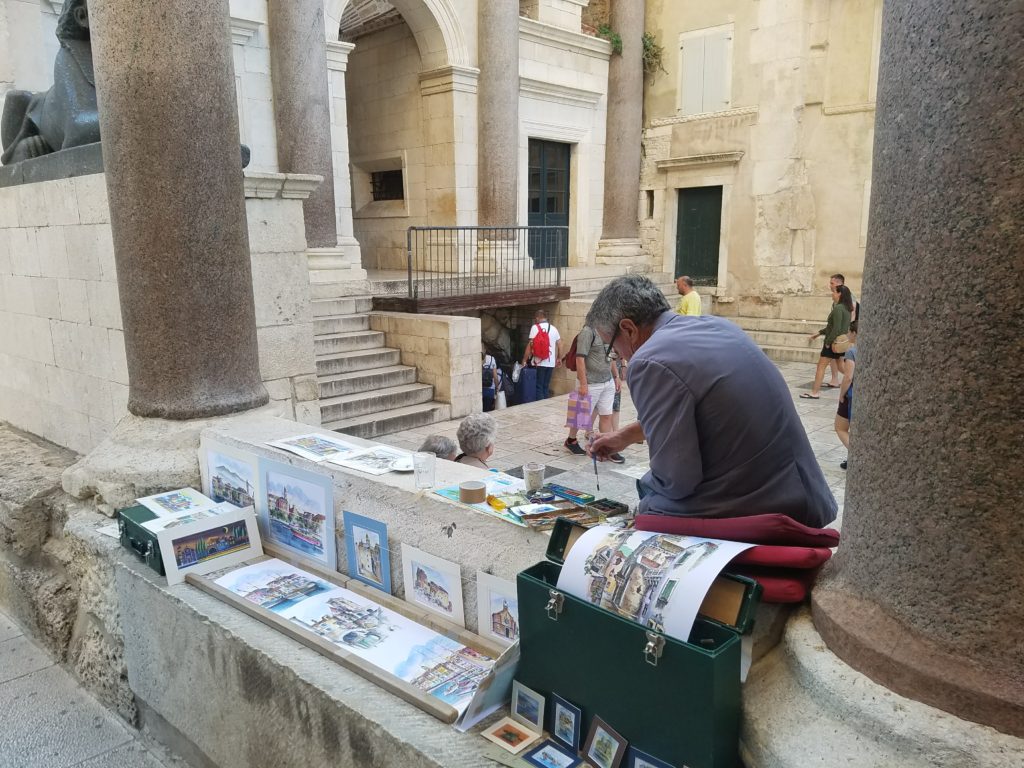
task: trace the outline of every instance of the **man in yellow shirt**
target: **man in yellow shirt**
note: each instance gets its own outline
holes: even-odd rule
[[[675,282],[678,292],[681,296],[675,312],[680,315],[697,316],[702,315],[700,295],[693,289],[693,280],[688,276],[684,275],[677,278]]]

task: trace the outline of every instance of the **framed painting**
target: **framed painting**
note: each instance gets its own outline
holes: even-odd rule
[[[385,523],[352,512],[344,511],[343,516],[347,562],[347,572],[349,576],[391,595],[390,549],[388,544],[387,527]]]

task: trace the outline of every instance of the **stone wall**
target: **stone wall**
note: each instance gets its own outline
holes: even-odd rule
[[[100,442],[128,410],[128,376],[104,175],[94,175],[0,188],[0,371],[0,419],[79,452],[88,452]],[[268,390],[285,415],[319,425],[309,286],[302,215],[302,198],[317,181],[306,178],[292,181],[285,199],[285,176],[250,174],[247,184],[247,206],[261,368]]]
[[[573,32],[579,32],[581,28],[581,18],[584,6],[588,3],[584,0],[520,0],[520,15],[550,25]]]
[[[400,349],[402,364],[417,367],[419,383],[429,384],[434,387],[434,400],[451,404],[451,418],[458,418],[482,409],[480,368],[481,364],[481,324],[479,318],[472,317],[427,315],[392,312],[371,312],[370,317],[370,329],[385,333],[385,346]]]

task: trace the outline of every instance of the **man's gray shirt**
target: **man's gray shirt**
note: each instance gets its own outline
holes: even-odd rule
[[[585,368],[588,384],[601,384],[612,379],[610,364],[607,358],[608,348],[595,334],[591,328],[585,326],[577,336],[577,366],[581,358],[585,360]]]
[[[822,527],[835,519],[838,508],[812,450],[786,384],[777,368],[742,330],[730,321],[712,316],[681,316],[667,310],[656,320],[654,333],[630,360],[626,378],[650,450],[651,470],[642,481],[653,491],[640,501],[640,513],[708,517],[733,517],[779,512],[811,527]]]

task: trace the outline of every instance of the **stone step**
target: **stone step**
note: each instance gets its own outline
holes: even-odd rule
[[[413,366],[395,365],[384,367],[319,377],[320,398],[328,398],[365,392],[416,383],[418,370]]]
[[[770,359],[777,362],[793,362],[816,363],[820,356],[820,347],[800,349],[792,347],[774,346],[763,346],[762,344],[761,348]]]
[[[369,330],[369,317],[365,314],[340,314],[314,318],[314,336],[320,336]]]
[[[413,429],[431,424],[449,420],[451,411],[449,403],[428,402],[421,404],[392,410],[387,412],[334,421],[324,420],[322,424],[324,428],[367,439],[371,439],[383,435]]]
[[[399,364],[401,355],[400,350],[382,347],[366,350],[360,350],[343,353],[316,355],[316,363],[318,376],[326,376],[380,368]]]
[[[360,297],[316,299],[312,301],[313,314],[315,318],[339,315],[345,315],[370,312],[372,308],[372,297]]]
[[[431,385],[417,383],[385,388],[369,392],[364,392],[328,398],[321,398],[320,402],[322,422],[335,421],[384,412],[429,402],[433,396],[433,389]]]
[[[365,279],[329,282],[310,281],[311,296],[314,300],[321,299],[356,297],[366,297],[370,295],[369,284]]]
[[[323,355],[384,347],[385,333],[377,331],[354,331],[356,332],[337,333],[314,337],[314,351],[316,355]]]
[[[806,336],[816,332],[824,326],[824,319],[819,322],[804,320],[791,320],[773,319],[739,316],[728,318],[747,331],[757,331],[801,334]]]
[[[785,347],[805,350],[810,349],[820,352],[821,340],[809,341],[808,334],[764,331],[751,331],[746,332],[759,346]]]

